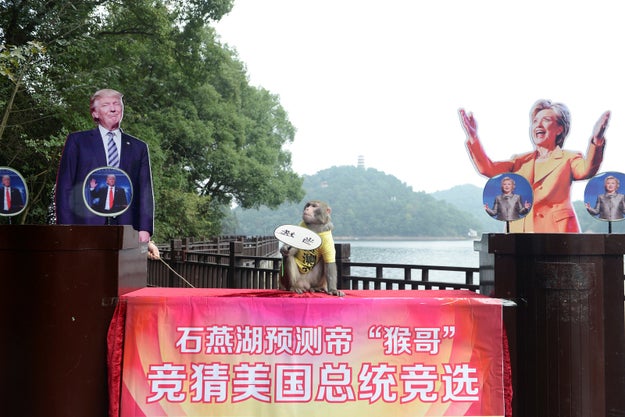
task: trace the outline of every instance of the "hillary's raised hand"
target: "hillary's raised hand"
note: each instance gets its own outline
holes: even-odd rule
[[[607,129],[611,113],[609,111],[604,112],[596,123],[593,130],[593,134],[591,138],[592,143],[598,146],[603,146],[605,141],[604,134],[606,129]]]
[[[459,113],[461,124],[466,134],[469,141],[473,142],[478,140],[477,131],[477,124],[474,118],[472,113],[467,113],[463,108],[459,109]]]

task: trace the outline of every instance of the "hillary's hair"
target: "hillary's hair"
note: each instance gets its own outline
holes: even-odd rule
[[[619,179],[614,176],[610,175],[604,179],[604,188],[607,183],[608,180],[611,179],[615,180],[616,184],[616,186],[617,190],[618,190],[620,186],[620,182]]]
[[[512,185],[512,190],[514,190],[516,186],[515,181],[513,178],[506,176],[500,181],[502,192],[503,190],[503,183],[506,181],[510,181]]]
[[[549,100],[542,99],[535,102],[530,112],[530,121],[533,121],[537,113],[546,109],[550,109],[554,111],[557,117],[556,123],[563,127],[563,131],[556,137],[556,146],[562,147],[565,139],[569,132],[571,120],[570,112],[566,105],[559,103],[553,103]]]

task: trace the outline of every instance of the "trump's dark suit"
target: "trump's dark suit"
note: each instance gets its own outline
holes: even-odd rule
[[[78,224],[101,225],[106,224],[106,219],[88,210],[83,199],[85,177],[93,170],[107,165],[106,155],[99,128],[73,133],[67,137],[57,176],[55,201],[57,224]],[[133,196],[129,209],[117,217],[117,223],[132,225],[137,231],[148,231],[152,236],[154,228],[154,204],[149,153],[147,143],[122,132],[121,139],[121,155],[119,168],[128,174],[132,184]]]

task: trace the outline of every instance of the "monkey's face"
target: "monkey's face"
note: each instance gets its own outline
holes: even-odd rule
[[[303,219],[305,223],[310,224],[326,224],[329,220],[329,214],[330,210],[328,206],[324,203],[319,201],[310,201],[305,205],[303,213]]]
[[[319,205],[315,202],[309,202],[305,205],[303,213],[303,218],[304,222],[309,223],[313,223],[315,219],[315,211],[319,209]]]

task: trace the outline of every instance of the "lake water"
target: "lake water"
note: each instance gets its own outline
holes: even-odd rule
[[[366,262],[388,264],[398,264],[467,267],[479,267],[479,252],[474,250],[474,240],[434,241],[377,241],[355,240],[337,240],[336,243],[349,243],[351,247],[351,262]],[[430,271],[430,281],[449,282],[464,282],[464,276],[463,272],[443,271]],[[362,276],[375,276],[374,268],[358,267],[352,267],[351,275]],[[403,269],[384,269],[384,278],[403,278]],[[418,274],[415,269],[412,274]]]
[[[479,267],[479,253],[474,250],[474,240],[436,241],[377,241],[352,240],[348,241],[339,241],[335,243],[349,243],[351,247],[351,262],[389,263],[468,267]]]

